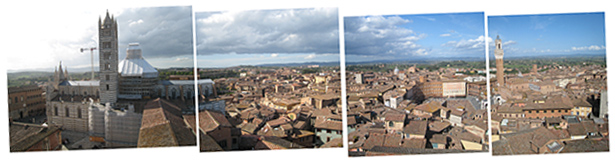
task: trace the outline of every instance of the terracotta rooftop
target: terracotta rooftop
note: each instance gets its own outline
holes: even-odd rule
[[[183,118],[172,113],[177,113],[182,111],[178,107],[165,100],[158,98],[147,103],[143,112],[142,122],[139,134],[138,143],[138,147],[148,147],[171,146],[175,146],[196,145],[196,138],[194,134],[186,124]]]
[[[199,125],[200,129],[204,132],[208,132],[213,130],[220,126],[223,126],[230,127],[231,125],[223,114],[219,112],[206,110],[204,111],[199,112]]]
[[[324,129],[337,130],[341,131],[342,129],[342,123],[343,122],[339,121],[330,120],[324,117],[317,117],[314,124],[314,128]]]
[[[536,146],[541,147],[547,145],[549,141],[558,139],[559,138],[544,127],[540,127],[536,128],[517,132],[518,133],[504,134],[500,135],[500,140],[496,141],[492,143],[493,147],[493,155],[504,155],[527,154],[537,154]]]
[[[419,110],[427,112],[432,113],[438,110],[444,108],[441,104],[443,104],[437,101],[429,101],[431,102],[421,104],[417,106],[413,109],[418,110]]]
[[[427,121],[416,121],[412,120],[414,121],[410,121],[404,128],[403,132],[407,134],[420,135],[425,135],[427,130]]]
[[[45,138],[50,135],[56,132],[56,131],[60,131],[60,128],[53,126],[47,126],[47,127],[35,124],[13,122],[9,125],[10,129],[10,135],[9,133],[10,141],[10,152],[20,151],[24,151]]]
[[[426,144],[426,139],[403,139],[402,142],[401,147],[408,148],[413,148],[424,149]]]

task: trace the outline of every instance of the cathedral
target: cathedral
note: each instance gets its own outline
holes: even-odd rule
[[[143,111],[146,103],[159,99],[163,99],[182,107],[182,114],[194,114],[195,80],[158,80],[158,70],[146,61],[142,55],[141,49],[138,43],[130,43],[126,51],[126,58],[118,62],[118,27],[117,20],[107,12],[103,20],[99,18],[98,26],[99,44],[99,80],[77,81],[71,80],[66,66],[63,67],[61,61],[54,74],[45,88],[46,94],[46,105],[47,123],[60,126],[63,130],[88,135],[90,141],[104,143],[101,147],[135,147],[139,138],[139,132],[143,117]],[[197,80],[198,89],[198,96],[209,96],[215,92],[214,82],[209,79]]]

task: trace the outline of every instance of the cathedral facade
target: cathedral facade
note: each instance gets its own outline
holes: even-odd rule
[[[104,142],[106,147],[127,147],[136,146],[140,129],[144,104],[156,98],[161,98],[181,103],[191,104],[194,111],[195,80],[158,80],[158,71],[142,57],[141,50],[138,43],[129,44],[126,58],[118,62],[118,29],[117,20],[107,12],[105,19],[99,19],[98,29],[99,39],[99,80],[75,81],[70,79],[67,68],[61,64],[57,67],[53,77],[45,87],[46,97],[46,111],[48,123],[59,126],[64,130],[87,134],[91,141]],[[210,88],[198,93],[204,95],[211,94],[215,87],[213,81],[207,79],[198,81],[198,87]]]

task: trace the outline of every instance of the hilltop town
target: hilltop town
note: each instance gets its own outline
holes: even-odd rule
[[[317,65],[296,67],[264,67],[244,66],[219,69],[199,69],[199,76],[213,79],[214,87],[199,87],[200,92],[212,92],[207,96],[199,96],[199,119],[200,151],[257,150],[342,147],[342,122],[340,78],[339,67],[321,67]]]
[[[446,61],[434,66],[416,65],[411,65],[406,69],[399,69],[398,66],[407,66],[409,65],[379,64],[377,68],[371,68],[375,65],[359,65],[346,67],[353,70],[347,71],[348,132],[349,156],[366,156],[385,155],[472,152],[487,151],[489,142],[487,138],[487,101],[486,72],[484,68],[474,68],[462,65],[473,64],[459,61]],[[392,69],[384,72],[376,72],[372,69]]]
[[[496,41],[496,68],[492,69],[496,72],[495,79],[491,84],[492,91],[491,103],[491,129],[494,155],[536,154],[582,152],[608,151],[609,145],[607,103],[607,84],[606,62],[603,56],[597,60],[591,57],[554,59],[550,58],[523,60],[510,60],[504,61],[500,37]],[[531,69],[522,67],[531,65]],[[524,64],[531,62],[535,64]]]

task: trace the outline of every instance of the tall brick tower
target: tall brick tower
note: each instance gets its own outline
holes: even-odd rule
[[[117,101],[118,89],[118,33],[117,22],[114,18],[109,16],[108,10],[103,22],[99,17],[99,62],[100,92],[100,102],[104,104],[105,103],[109,103],[113,104]]]
[[[504,53],[502,48],[502,44],[501,40],[498,35],[496,40],[495,41],[495,49],[494,53],[496,61],[496,69],[497,67],[496,76],[498,86],[504,86],[504,76],[503,57]]]

